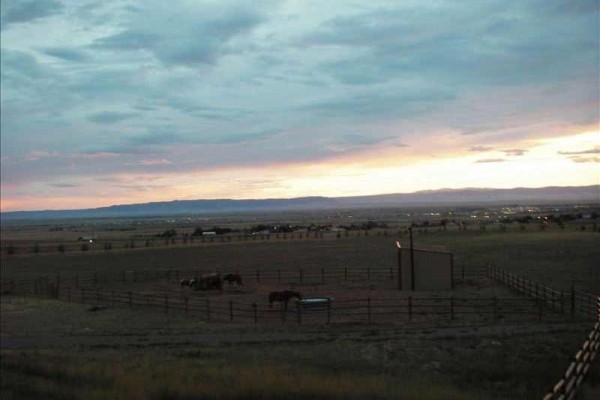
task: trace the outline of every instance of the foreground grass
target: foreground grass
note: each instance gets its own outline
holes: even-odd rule
[[[246,360],[242,363],[232,363],[225,353],[199,350],[190,354],[177,356],[169,353],[149,354],[129,351],[125,354],[111,351],[61,354],[49,351],[2,351],[2,399],[235,399],[441,399],[486,399],[481,393],[469,393],[439,379],[419,378],[411,375],[397,376],[379,373],[349,372],[342,368],[325,371],[299,365],[294,361],[274,364],[268,360]]]

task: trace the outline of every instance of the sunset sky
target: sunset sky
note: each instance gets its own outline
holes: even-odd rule
[[[1,10],[1,210],[71,209],[178,199],[246,198],[367,195],[444,188],[479,187],[497,188],[587,185],[600,184],[599,15],[598,0],[474,1],[165,1],[3,0]]]

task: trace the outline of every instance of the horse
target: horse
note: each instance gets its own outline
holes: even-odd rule
[[[199,290],[222,289],[222,282],[221,277],[219,273],[212,273],[208,274],[204,274],[197,280],[193,286],[193,290]]]
[[[183,287],[185,286],[194,287],[197,281],[196,277],[191,279],[182,279],[180,282],[180,286]]]
[[[273,308],[273,302],[279,302],[283,304],[283,310],[287,312],[288,303],[290,299],[295,297],[301,300],[302,298],[300,293],[295,291],[287,290],[277,292],[269,292],[269,307]]]
[[[234,282],[239,286],[243,286],[241,275],[236,273],[228,273],[230,274],[226,274],[223,278],[223,281],[227,281],[228,282],[230,287],[232,286]]]

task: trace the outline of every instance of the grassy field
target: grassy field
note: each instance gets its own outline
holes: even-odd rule
[[[209,324],[184,316],[12,297],[2,297],[1,384],[3,399],[252,399],[360,399],[538,399],[561,376],[589,330],[592,323],[558,322],[505,323],[478,327],[347,326],[327,328],[288,326],[252,326]],[[305,269],[336,268],[387,270],[396,266],[396,239],[408,243],[407,235],[400,237],[372,235],[360,237],[240,242],[42,255],[3,256],[1,268],[2,278],[34,278],[52,274],[114,273],[134,269],[177,269],[190,272],[214,269],[237,270],[251,277],[257,268]],[[513,272],[559,289],[574,284],[578,289],[596,293],[600,292],[600,245],[598,233],[587,231],[545,231],[507,232],[484,230],[456,231],[431,230],[427,233],[415,231],[415,243],[443,246],[454,252],[457,267],[501,266]],[[591,399],[598,395],[600,380],[597,366],[591,372],[583,399]]]
[[[370,235],[360,237],[317,239],[237,242],[104,251],[86,253],[78,252],[58,254],[3,257],[1,269],[3,277],[26,277],[33,278],[58,273],[71,274],[95,272],[101,273],[119,273],[124,270],[143,269],[177,269],[183,271],[208,271],[218,269],[225,271],[238,271],[254,274],[255,270],[263,268],[288,270],[348,267],[352,269],[368,268],[387,271],[391,268],[396,268],[396,239],[408,246],[408,235],[398,237]],[[459,268],[465,265],[472,268],[484,267],[490,264],[500,266],[510,271],[558,289],[570,289],[572,283],[577,289],[593,293],[600,291],[600,249],[600,236],[597,232],[585,231],[514,231],[510,232],[473,230],[469,231],[441,231],[433,230],[428,233],[415,233],[414,240],[419,244],[442,246],[455,253],[455,265]]]
[[[182,317],[151,313],[133,313],[118,309],[97,310],[87,306],[40,300],[5,298],[2,302],[2,399],[56,398],[71,399],[290,399],[298,398],[327,399],[526,399],[539,397],[563,371],[567,360],[576,350],[588,324],[537,324],[472,328],[422,329],[367,327],[338,330],[235,326],[207,324]],[[597,375],[590,380],[597,383]]]

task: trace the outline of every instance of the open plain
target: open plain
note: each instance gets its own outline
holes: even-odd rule
[[[342,232],[298,232],[265,236],[241,234],[191,240],[191,236],[146,243],[170,225],[147,227],[132,232],[122,225],[116,237],[101,236],[84,252],[75,238],[71,251],[23,252],[43,240],[47,228],[3,229],[2,281],[31,282],[37,279],[60,280],[62,288],[78,280],[78,288],[88,289],[90,298],[82,304],[74,288],[72,301],[8,294],[2,295],[2,392],[4,398],[285,399],[289,398],[344,399],[540,399],[562,374],[591,327],[590,318],[548,308],[541,313],[529,312],[515,316],[507,309],[491,316],[482,312],[449,315],[429,309],[409,320],[406,313],[385,311],[385,301],[405,301],[409,296],[508,300],[513,299],[525,305],[537,303],[485,276],[489,264],[568,293],[573,287],[582,292],[598,293],[600,288],[598,232],[572,224],[565,229],[511,226],[463,229],[440,227],[414,228],[414,241],[421,246],[444,247],[454,253],[455,289],[440,293],[397,291],[396,241],[409,242],[405,228],[392,225],[385,229]],[[280,323],[281,310],[267,308],[267,292],[285,287],[300,291],[306,296],[332,296],[334,300],[330,321],[307,315],[300,325],[292,308],[286,315],[286,323]],[[241,273],[245,286],[215,291],[192,291],[179,285],[178,280],[213,271]],[[134,307],[93,298],[94,289],[113,294],[131,292],[170,298],[168,308]],[[203,310],[182,311],[182,298],[219,304],[258,305],[255,320],[216,310],[208,322]],[[336,305],[369,298],[374,310],[344,319]],[[592,399],[598,394],[600,379],[597,366],[590,371],[582,398]],[[21,251],[7,255],[6,247],[18,243]],[[103,247],[103,242],[120,243],[128,246]]]

